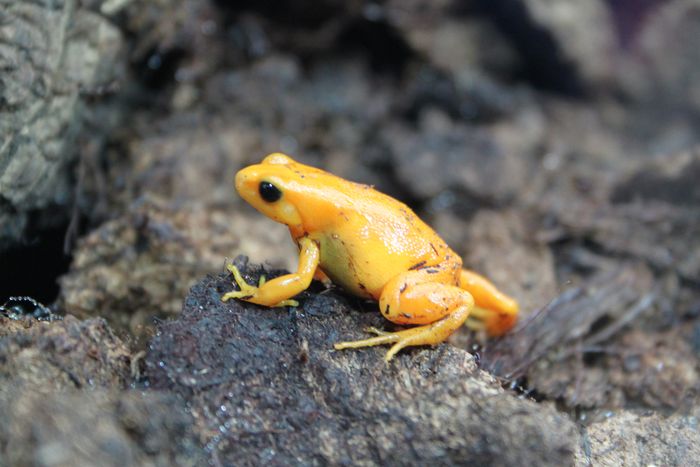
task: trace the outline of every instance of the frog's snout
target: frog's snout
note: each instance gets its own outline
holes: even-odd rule
[[[237,172],[234,178],[234,185],[237,191],[240,193],[245,184],[247,177],[245,173],[244,174],[245,169],[244,169]]]
[[[248,203],[254,203],[258,197],[258,192],[256,180],[256,174],[250,172],[250,168],[245,168],[236,173],[234,181],[235,188],[239,195]]]

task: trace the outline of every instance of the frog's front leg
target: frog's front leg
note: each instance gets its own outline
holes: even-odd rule
[[[253,286],[246,283],[235,266],[230,265],[229,270],[234,274],[234,279],[239,286],[240,290],[227,293],[221,297],[224,302],[232,298],[238,298],[253,303],[268,306],[295,306],[299,304],[295,301],[290,299],[308,288],[318,267],[320,254],[318,245],[306,236],[299,240],[300,254],[297,272],[278,277],[269,281],[263,281],[257,286]]]
[[[420,271],[411,271],[398,276],[387,283],[382,292],[379,302],[381,312],[385,318],[398,324],[416,324],[420,326],[397,332],[386,332],[371,328],[367,330],[379,335],[377,337],[351,342],[343,342],[335,345],[336,350],[388,344],[394,344],[385,356],[387,363],[399,351],[407,346],[434,345],[444,341],[465,322],[474,306],[474,300],[468,292],[454,285],[449,285],[449,271],[446,267],[445,273],[433,275]],[[447,279],[444,284],[440,279]]]

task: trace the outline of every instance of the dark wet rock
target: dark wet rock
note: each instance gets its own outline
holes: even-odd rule
[[[24,318],[31,318],[43,321],[51,321],[61,319],[61,316],[56,314],[48,307],[47,307],[33,298],[28,296],[14,296],[8,298],[4,304],[0,305],[0,316],[15,320],[20,320]]]
[[[186,399],[212,457],[219,462],[290,464],[367,464],[388,463],[406,465],[429,462],[448,463],[571,465],[576,433],[572,422],[549,406],[539,405],[504,391],[493,378],[477,369],[472,355],[448,345],[403,351],[389,365],[384,362],[385,347],[340,352],[331,349],[335,342],[366,337],[362,329],[368,325],[388,327],[372,302],[365,313],[347,306],[362,303],[331,291],[304,295],[299,309],[272,309],[233,301],[223,304],[219,296],[232,289],[230,276],[208,277],[192,289],[179,320],[160,324],[146,356],[147,378],[153,388],[173,391]],[[252,283],[261,269],[247,279]]]
[[[70,212],[70,201],[73,195],[72,165],[79,153],[76,142],[82,140],[99,143],[119,112],[100,113],[100,125],[87,132],[85,122],[96,120],[99,109],[89,96],[107,93],[123,74],[122,37],[119,31],[107,20],[70,1],[57,1],[50,4],[31,2],[3,2],[0,24],[0,106],[2,113],[0,120],[0,251],[16,243],[31,229],[46,228],[66,221]]]
[[[0,396],[7,398],[22,392],[46,394],[61,390],[76,388],[109,387],[124,388],[131,379],[131,353],[124,343],[114,335],[104,319],[98,318],[79,322],[74,316],[67,316],[61,321],[39,321],[28,317],[17,321],[0,317]]]
[[[3,422],[0,426],[0,457],[5,465],[66,466],[92,466],[96,465],[121,467],[152,466],[186,466],[203,465],[203,452],[192,431],[192,420],[179,397],[161,393],[130,391],[121,393],[104,391],[71,391],[48,394],[17,390],[10,393],[0,393],[0,411],[3,415]]]
[[[658,414],[625,412],[613,413],[604,421],[592,424],[584,429],[581,446],[576,456],[576,465],[582,466],[597,465],[696,465],[700,455],[700,433],[698,429],[698,419],[700,412],[696,406],[690,413],[672,415],[668,417]]]

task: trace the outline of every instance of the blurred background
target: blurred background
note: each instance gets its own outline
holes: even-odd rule
[[[223,272],[224,261],[240,254],[276,267],[294,268],[296,258],[286,230],[245,206],[232,189],[236,170],[278,150],[352,180],[369,184],[409,204],[464,257],[466,265],[485,274],[522,302],[525,327],[508,345],[480,347],[484,367],[511,380],[536,397],[558,401],[568,409],[638,407],[671,412],[693,404],[700,379],[700,101],[700,4],[695,0],[417,0],[355,1],[75,0],[38,1],[0,0],[0,305],[10,296],[31,296],[55,312],[84,318],[102,316],[134,350],[145,347],[154,319],[176,317],[189,288],[206,274]],[[453,342],[472,348],[472,336],[458,335]]]

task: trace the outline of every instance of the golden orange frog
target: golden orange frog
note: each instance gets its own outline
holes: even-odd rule
[[[336,349],[394,344],[386,355],[387,362],[403,347],[437,344],[443,341],[464,323],[475,329],[484,329],[491,335],[501,335],[513,326],[517,318],[518,304],[483,277],[462,267],[462,261],[430,227],[419,219],[406,205],[368,186],[348,181],[316,168],[298,163],[284,154],[276,153],[268,156],[259,164],[243,168],[235,177],[235,188],[245,200],[268,217],[287,226],[300,251],[297,271],[254,286],[247,284],[234,265],[228,266],[241,290],[224,294],[221,300],[236,298],[266,306],[297,306],[293,297],[307,288],[313,278],[329,279],[353,294],[378,300],[381,313],[386,319],[401,325],[418,325],[412,328],[395,332],[387,332],[372,328],[367,330],[377,336],[362,340],[335,344]]]

